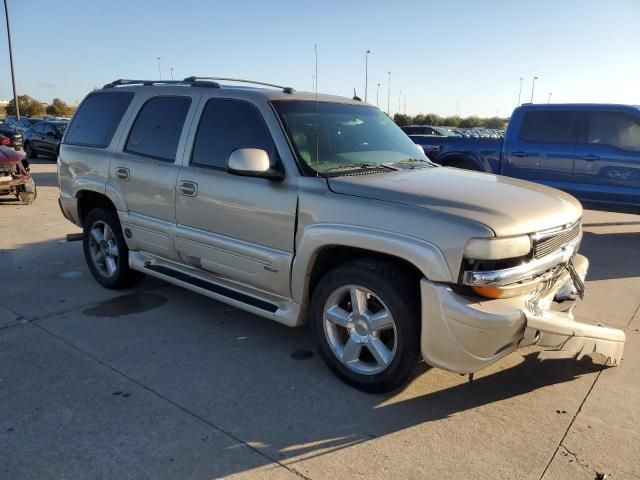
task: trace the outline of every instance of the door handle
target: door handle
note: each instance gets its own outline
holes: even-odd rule
[[[579,158],[586,161],[596,161],[600,159],[601,158],[597,155],[582,155],[584,156],[580,156]]]
[[[197,183],[190,181],[180,181],[178,185],[178,189],[183,196],[193,197],[197,196],[198,188]]]
[[[115,174],[117,178],[121,180],[126,181],[128,180],[130,176],[130,172],[128,168],[122,167],[117,167],[115,170]]]
[[[528,153],[523,151],[514,151],[516,152],[511,152],[511,156],[518,157],[527,157],[528,155]]]

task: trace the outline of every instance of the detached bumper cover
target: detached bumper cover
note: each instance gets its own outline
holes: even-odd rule
[[[421,348],[424,360],[437,367],[460,373],[470,373],[480,370],[519,348],[529,345],[537,345],[553,351],[542,352],[545,358],[565,358],[600,353],[614,365],[620,364],[626,335],[620,330],[576,322],[571,311],[574,303],[575,291],[569,272],[565,271],[533,299],[530,295],[494,300],[478,301],[461,296],[452,291],[450,287],[423,279],[421,283],[422,311],[422,325]],[[589,264],[585,257],[576,254],[574,265],[580,277],[584,278]]]

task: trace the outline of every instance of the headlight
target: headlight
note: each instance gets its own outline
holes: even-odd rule
[[[464,250],[464,255],[466,259],[483,260],[496,260],[520,257],[528,254],[531,249],[531,239],[527,234],[522,236],[502,238],[473,238],[468,241]]]

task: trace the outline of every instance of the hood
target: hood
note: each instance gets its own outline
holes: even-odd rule
[[[508,236],[535,232],[574,222],[582,216],[582,205],[571,195],[546,186],[501,176],[443,167],[434,167],[377,174],[346,176],[328,178],[329,189],[337,193],[421,207],[479,222],[492,229],[497,236]]]

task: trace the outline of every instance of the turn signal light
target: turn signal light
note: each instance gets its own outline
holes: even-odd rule
[[[472,290],[479,295],[491,299],[495,299],[500,298],[504,295],[504,290],[498,287],[492,286],[472,286]]]

